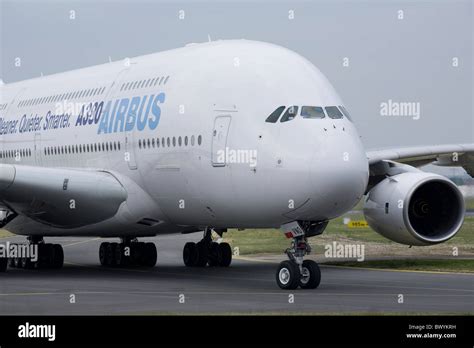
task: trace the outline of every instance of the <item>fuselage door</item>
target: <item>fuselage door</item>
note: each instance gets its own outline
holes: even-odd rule
[[[137,163],[135,158],[134,139],[134,133],[129,131],[130,132],[125,132],[125,141],[124,139],[125,145],[125,154],[127,163],[130,170],[136,170],[137,168]]]
[[[41,142],[41,133],[35,133],[34,138],[34,150],[35,162],[37,166],[41,166],[42,165],[42,161]]]
[[[219,116],[215,118],[212,141],[212,165],[215,167],[222,167],[226,165],[226,151],[227,141],[231,120],[231,115],[226,115],[224,116]]]

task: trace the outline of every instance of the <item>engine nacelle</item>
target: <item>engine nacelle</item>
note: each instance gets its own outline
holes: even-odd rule
[[[464,221],[465,207],[463,195],[454,183],[446,178],[439,175],[420,171],[413,171],[399,174],[386,178],[371,189],[366,198],[364,208],[364,215],[370,227],[383,236],[391,240],[402,244],[422,246],[431,245],[444,242],[453,237],[460,229]]]

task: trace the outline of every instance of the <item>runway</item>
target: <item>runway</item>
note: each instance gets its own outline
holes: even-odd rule
[[[244,260],[234,260],[230,268],[185,268],[182,262],[182,247],[186,241],[198,241],[201,234],[187,235],[173,235],[144,239],[156,243],[158,250],[158,264],[152,269],[139,268],[123,269],[100,267],[98,260],[98,250],[101,240],[88,238],[47,238],[47,242],[61,243],[64,247],[65,264],[62,270],[34,270],[10,269],[5,273],[0,273],[0,315],[71,315],[75,314],[106,315],[121,315],[229,313],[290,313],[331,314],[390,313],[450,313],[465,314],[474,312],[474,275],[384,271],[342,268],[321,265],[322,279],[320,287],[315,290],[297,290],[290,292],[280,290],[275,283],[276,264]],[[23,236],[0,240],[23,241]],[[290,303],[290,294],[294,294],[294,302]],[[399,303],[399,295],[403,295],[403,303]]]

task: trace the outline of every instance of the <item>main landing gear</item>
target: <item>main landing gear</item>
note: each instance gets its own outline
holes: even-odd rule
[[[276,273],[276,282],[281,289],[288,290],[296,289],[298,286],[303,289],[314,289],[319,286],[321,279],[320,269],[317,263],[311,260],[304,260],[304,256],[311,252],[311,248],[307,241],[308,232],[314,235],[315,230],[313,226],[311,231],[305,232],[306,228],[296,222],[281,226],[287,237],[292,239],[291,247],[285,251],[289,259],[280,263]],[[325,225],[320,229],[324,230]],[[319,235],[322,232],[317,231]]]
[[[212,241],[212,229],[206,228],[203,239],[197,243],[191,242],[186,243],[183,250],[183,258],[184,264],[188,267],[205,267],[206,265],[213,266],[226,267],[230,266],[232,259],[232,251],[230,245],[227,243],[217,243]]]
[[[24,244],[10,244],[10,250],[14,249],[18,251],[17,256],[8,258],[0,258],[0,272],[5,272],[8,266],[12,268],[37,269],[42,269],[46,268],[53,269],[58,269],[62,268],[64,261],[64,254],[62,246],[59,244],[44,243],[43,237],[31,236],[27,238],[28,243]]]
[[[157,259],[157,250],[154,243],[150,243],[138,242],[136,238],[122,238],[120,243],[113,243],[105,242],[101,243],[99,250],[99,259],[102,266],[117,267],[138,266],[151,267],[155,266]]]

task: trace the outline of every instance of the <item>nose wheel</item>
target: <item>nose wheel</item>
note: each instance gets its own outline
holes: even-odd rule
[[[304,256],[311,252],[311,248],[307,241],[305,234],[301,231],[291,231],[284,234],[293,239],[292,241],[291,247],[286,250],[286,253],[289,259],[280,263],[276,273],[276,280],[277,284],[281,289],[288,290],[292,290],[299,287],[303,289],[314,289],[319,286],[321,279],[321,274],[319,266],[315,261],[309,260],[304,260]]]

